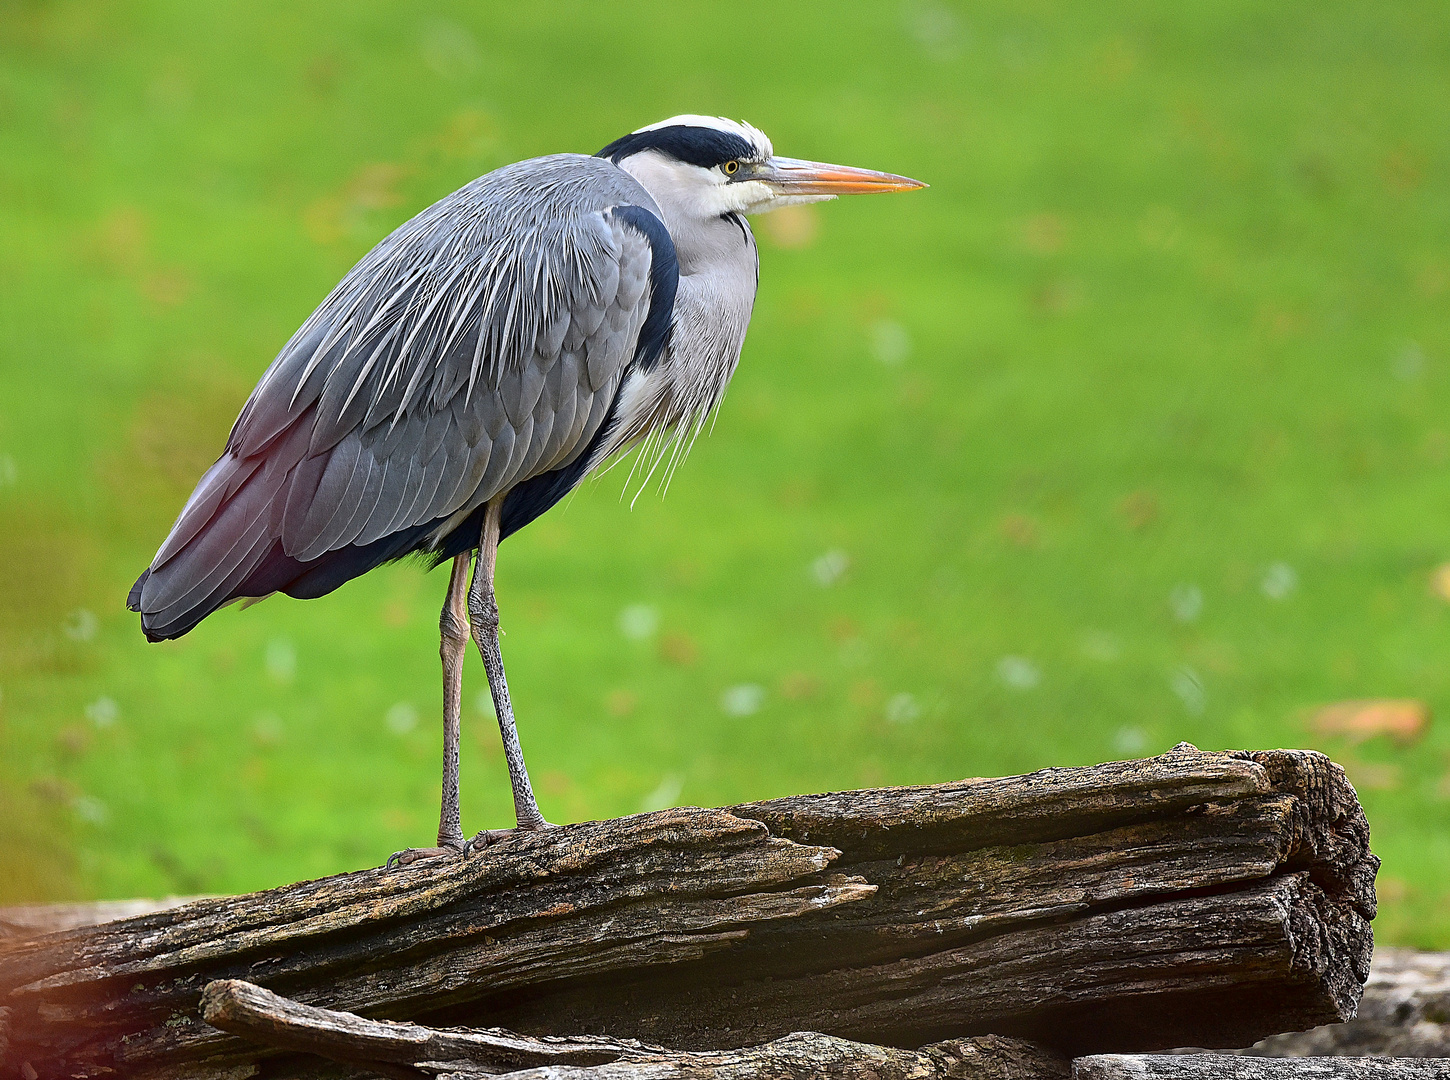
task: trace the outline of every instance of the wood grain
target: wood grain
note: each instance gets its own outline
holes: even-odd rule
[[[205,1024],[198,1007],[211,980],[245,979],[305,1004],[427,1024],[503,1027],[535,1036],[590,1030],[698,1052],[758,1046],[801,1031],[905,1049],[985,1033],[1032,1038],[1066,1054],[1245,1045],[1262,1036],[1350,1017],[1368,971],[1376,865],[1359,801],[1339,768],[1316,752],[1203,753],[1185,745],[1157,758],[942,785],[801,796],[716,810],[686,808],[514,837],[469,860],[389,874],[368,870],[25,940],[0,941],[0,1008],[10,1009],[8,1065],[27,1062],[42,1075],[221,1076],[241,1067],[286,1073],[276,1055]]]

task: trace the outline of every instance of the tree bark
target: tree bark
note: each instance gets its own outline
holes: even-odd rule
[[[534,1080],[557,1076],[577,1080],[672,1080],[697,1077],[713,1080],[793,1080],[826,1076],[848,1080],[1066,1080],[1071,1070],[1067,1059],[1022,1041],[993,1036],[948,1041],[913,1050],[869,1045],[815,1033],[795,1033],[761,1046],[728,1051],[682,1052],[633,1041],[604,1038],[532,1038],[500,1029],[441,1029],[360,1018],[354,1014],[305,1006],[245,982],[229,980],[210,983],[202,995],[203,1015],[209,1024],[260,1044],[308,1053],[384,1076],[435,1077],[456,1080],[495,1076]]]
[[[373,869],[0,946],[0,1006],[11,1009],[9,1058],[49,1075],[208,1076],[293,1073],[263,1050],[205,1024],[198,1011],[203,986],[215,979],[245,979],[307,1004],[437,1024],[487,1024],[535,1034],[592,1031],[700,1051],[759,1045],[801,1030],[907,1049],[950,1038],[991,1033],[1031,1038],[1064,1053],[1245,1045],[1266,1035],[1350,1017],[1368,971],[1375,868],[1363,812],[1341,770],[1316,752],[1202,753],[1184,745],[1158,758],[943,785],[802,796],[717,810],[682,809],[516,836],[469,860],[384,874]]]
[[[1072,1080],[1446,1080],[1450,1075],[1450,1063],[1443,1059],[1413,1058],[1352,1058],[1346,1057],[1268,1058],[1213,1054],[1193,1055],[1107,1055],[1078,1058],[1073,1062]]]

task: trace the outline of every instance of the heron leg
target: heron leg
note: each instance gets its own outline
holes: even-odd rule
[[[499,613],[494,590],[494,579],[503,495],[499,495],[487,504],[477,560],[468,597],[468,611],[472,636],[481,653],[498,719],[503,746],[509,771],[518,829],[532,831],[551,827],[539,811],[528,775],[516,728],[499,645]],[[473,846],[483,846],[510,831],[482,831],[473,840]]]
[[[395,853],[389,859],[385,869],[408,865],[419,860],[464,852],[467,845],[461,829],[459,794],[459,747],[461,716],[462,671],[470,632],[467,614],[467,574],[470,555],[466,553],[453,559],[448,589],[440,617],[440,654],[443,674],[444,748],[440,820],[436,848],[409,849]]]

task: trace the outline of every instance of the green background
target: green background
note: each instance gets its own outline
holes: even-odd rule
[[[1155,753],[1184,738],[1204,747],[1319,746],[1347,764],[1368,809],[1382,870],[1379,940],[1450,947],[1450,729],[1352,743],[1315,730],[1314,708],[1341,699],[1399,696],[1450,707],[1450,606],[1430,586],[1450,547],[1450,16],[1444,3],[604,4],[205,3],[0,0],[0,861],[0,901],[244,890],[370,865],[434,833],[439,762],[436,614],[446,580],[411,563],[382,569],[322,600],[225,609],[179,643],[148,647],[122,603],[266,363],[347,268],[393,226],[481,172],[537,153],[586,151],[678,111],[742,116],[766,130],[782,153],[904,172],[932,188],[761,219],[762,285],[742,364],[718,423],[660,500],[652,485],[630,510],[622,468],[591,484],[503,547],[499,582],[511,683],[543,811],[556,822],[837,787],[938,781]],[[466,828],[510,824],[508,789],[476,656],[467,670],[463,789]]]

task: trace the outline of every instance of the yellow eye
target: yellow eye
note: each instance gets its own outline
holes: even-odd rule
[[[740,167],[738,161],[732,160],[726,162],[723,166],[723,170],[726,175],[732,175],[736,173]]]

